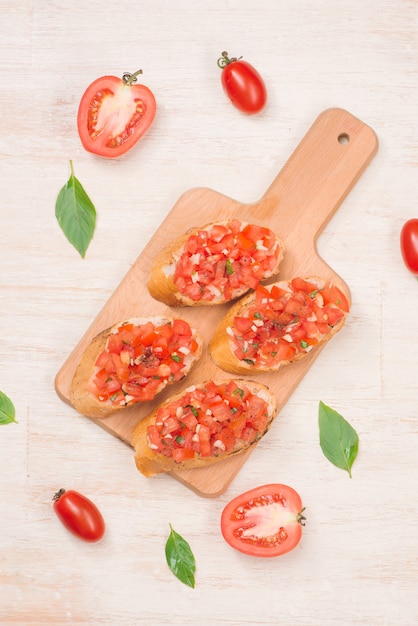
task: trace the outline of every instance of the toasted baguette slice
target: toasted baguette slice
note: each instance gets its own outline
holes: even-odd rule
[[[73,378],[70,393],[70,401],[79,412],[89,417],[106,418],[135,403],[151,400],[169,384],[183,379],[202,354],[202,340],[198,333],[184,319],[168,317],[155,316],[129,319],[104,330],[94,338],[82,355]]]
[[[217,365],[226,371],[236,374],[251,374],[257,372],[274,371],[305,356],[318,345],[327,341],[341,329],[345,322],[349,309],[349,299],[341,287],[324,279],[316,277],[310,277],[281,281],[267,287],[262,286],[233,305],[216,329],[209,346],[210,354]]]
[[[236,379],[218,382],[208,381],[201,384],[192,386],[173,396],[144,418],[134,429],[132,443],[135,449],[135,462],[140,472],[146,476],[166,472],[205,467],[234,455],[242,454],[257,443],[270,427],[277,411],[276,398],[267,387],[251,380]]]
[[[154,298],[171,306],[189,306],[221,304],[237,298],[257,286],[259,282],[277,274],[283,257],[284,246],[282,240],[268,228],[234,219],[207,224],[190,230],[175,239],[157,255],[151,268],[148,284],[149,292]]]

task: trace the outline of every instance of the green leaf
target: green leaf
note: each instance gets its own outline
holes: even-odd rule
[[[319,422],[320,444],[322,450],[326,458],[337,467],[346,470],[351,478],[351,468],[357,456],[359,441],[358,434],[348,422],[336,411],[320,401],[319,406]]]
[[[15,417],[15,408],[13,403],[7,395],[0,391],[0,425],[5,425],[13,422],[17,424]]]
[[[165,548],[165,552],[167,563],[171,570],[179,580],[190,587],[194,588],[195,584],[195,580],[194,576],[195,570],[195,560],[190,546],[187,541],[172,528],[170,523],[170,534],[167,540]]]
[[[55,210],[55,214],[60,227],[70,243],[74,246],[83,259],[94,233],[96,221],[96,212],[95,208],[80,182],[74,175],[72,161],[70,161],[71,174],[69,179],[59,193],[56,201]]]
[[[226,261],[226,271],[228,275],[230,275],[234,272],[231,259],[227,258]]]

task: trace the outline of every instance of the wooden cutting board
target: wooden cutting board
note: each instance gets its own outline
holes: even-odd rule
[[[146,287],[151,263],[157,252],[175,236],[194,226],[234,217],[270,227],[282,237],[285,247],[285,255],[280,270],[280,279],[302,276],[316,275],[331,279],[337,278],[349,292],[348,286],[319,256],[316,246],[318,236],[377,151],[378,141],[372,129],[345,110],[332,108],[321,113],[258,203],[244,204],[206,188],[197,188],[187,191],[181,196],[160,227],[80,340],[56,375],[55,388],[58,395],[68,403],[72,378],[82,352],[94,336],[104,329],[127,318],[152,315],[167,314],[182,317],[199,330],[207,346],[215,328],[229,306],[170,308],[152,299]],[[218,368],[205,350],[202,359],[183,382],[170,386],[152,402],[134,406],[119,415],[102,420],[92,420],[130,446],[132,431],[137,422],[168,396],[193,383],[213,378],[220,379],[233,377]],[[223,493],[248,457],[249,453],[220,462],[207,468],[173,472],[173,476],[202,496],[212,497]],[[255,378],[270,387],[277,397],[279,412],[323,348],[319,348],[303,359],[273,374],[265,373]],[[271,428],[281,428],[279,414]],[[132,472],[137,471],[132,456]]]

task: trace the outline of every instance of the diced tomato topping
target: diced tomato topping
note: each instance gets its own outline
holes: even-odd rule
[[[233,451],[240,439],[250,443],[262,436],[266,429],[269,418],[267,402],[253,393],[245,385],[238,386],[236,382],[215,383],[212,381],[203,386],[190,388],[178,399],[159,408],[156,413],[155,423],[148,427],[148,439],[151,450],[173,458],[177,463],[196,456],[204,457],[226,454]]]
[[[173,333],[182,336],[190,337],[192,335],[192,331],[190,326],[185,320],[176,318],[173,322]]]
[[[90,391],[101,401],[116,404],[130,404],[152,400],[158,392],[170,381],[182,380],[188,354],[194,355],[198,349],[198,343],[189,324],[184,320],[176,318],[172,322],[156,325],[152,322],[136,323],[130,322],[121,325],[109,335],[105,348],[98,356],[95,362],[95,371],[89,385]]]
[[[164,450],[164,445],[161,439],[160,430],[154,425],[147,428],[148,444],[152,449],[160,451]]]
[[[178,463],[180,463],[193,458],[195,454],[193,450],[185,448],[181,448],[179,447],[173,449],[172,454],[173,460]]]
[[[226,426],[219,432],[216,439],[214,443],[214,447],[219,449],[220,451],[228,453],[232,452],[235,446],[236,441],[236,437],[234,431],[230,427]],[[221,442],[221,447],[218,442]]]
[[[292,361],[298,354],[307,352],[324,340],[332,328],[344,318],[349,310],[349,301],[341,290],[330,283],[320,286],[308,280],[299,277],[291,280],[288,286],[274,285],[268,287],[259,285],[256,290],[253,304],[246,310],[235,317],[230,331],[234,345],[234,354],[238,360],[262,369],[273,368],[283,361]]]
[[[271,275],[277,265],[277,261],[281,252],[277,237],[270,229],[252,224],[247,224],[235,219],[226,224],[215,224],[208,230],[192,234],[184,245],[179,259],[176,264],[173,279],[178,291],[195,301],[211,301],[222,294],[226,300],[234,298],[234,293],[251,288],[256,289],[260,281]]]
[[[326,286],[321,291],[325,304],[334,304],[345,312],[349,313],[349,303],[347,298],[338,287],[334,286]]]

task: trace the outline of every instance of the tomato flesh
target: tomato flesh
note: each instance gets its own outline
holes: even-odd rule
[[[125,405],[152,400],[155,396],[167,383],[181,380],[185,375],[184,370],[190,359],[198,351],[198,344],[187,321],[174,319],[172,323],[168,322],[157,326],[152,321],[120,324],[109,336],[104,348],[95,361],[95,369],[88,388],[100,402],[106,402],[116,405]]]
[[[314,284],[301,278],[295,278],[291,282],[288,289],[282,289],[276,285],[269,287],[259,286],[255,293],[255,300],[247,310],[234,318],[233,324],[228,331],[236,358],[258,368],[273,368],[283,361],[292,361],[300,354],[308,352],[321,342],[330,330],[349,313],[349,303],[347,298],[339,288],[329,283],[319,288]]]
[[[182,249],[176,262],[173,280],[179,292],[196,301],[213,301],[222,294],[225,300],[233,299],[237,290],[256,288],[259,282],[271,274],[276,266],[281,250],[276,236],[270,229],[236,220],[230,220],[227,225],[219,224],[212,225],[208,230],[202,229],[188,238]]]
[[[94,503],[88,498],[77,491],[60,489],[54,496],[54,502],[53,507],[56,514],[62,523],[71,533],[87,542],[95,542],[100,540],[103,536],[105,532],[105,523],[102,514]]]
[[[239,441],[254,441],[260,438],[266,430],[269,418],[267,401],[251,393],[243,384],[238,385],[234,380],[221,383],[210,382],[198,387],[191,387],[179,398],[162,406],[157,410],[155,424],[149,425],[147,431],[149,448],[155,452],[173,458],[177,463],[189,458],[221,455],[232,451]]]
[[[418,278],[418,218],[414,218],[407,221],[403,226],[401,230],[400,239],[401,252],[405,265],[410,272]]]
[[[270,484],[255,488],[236,497],[227,504],[221,515],[221,531],[224,538],[230,546],[241,552],[252,556],[267,557],[275,557],[291,551],[300,541],[305,520],[301,499],[297,492],[289,486],[281,484]]]
[[[120,156],[130,150],[149,128],[155,116],[156,104],[153,94],[146,86],[137,84],[112,76],[100,77],[90,85],[82,96],[79,107],[77,121],[78,130],[82,144],[86,150],[101,156],[111,158]]]

